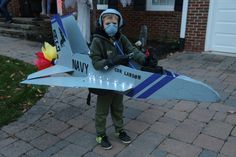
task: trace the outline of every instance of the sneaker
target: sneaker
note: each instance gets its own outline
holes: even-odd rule
[[[106,150],[108,150],[112,148],[112,146],[107,137],[108,136],[102,135],[104,136],[97,136],[96,139],[97,143],[98,143]]]
[[[126,132],[122,130],[122,132],[121,130],[118,134],[117,132],[118,137],[123,143],[127,144],[131,143],[131,139],[127,134]]]

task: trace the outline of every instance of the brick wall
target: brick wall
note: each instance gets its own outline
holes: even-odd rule
[[[20,16],[20,7],[19,0],[11,0],[11,1],[8,6],[9,10],[10,13],[14,16]]]
[[[121,13],[123,16],[126,22],[126,26],[124,27],[124,31],[127,35],[128,36],[132,38],[138,38],[139,33],[142,25],[147,25],[148,29],[148,32],[149,40],[167,41],[172,40],[170,41],[175,41],[179,39],[181,20],[181,12],[175,12],[145,11],[135,11],[132,6],[128,7],[125,8],[121,7],[120,6]]]
[[[141,26],[146,24],[148,28],[148,32],[149,40],[168,41],[176,41],[179,39],[181,20],[181,15],[182,13],[178,11],[171,12],[151,11],[135,11],[133,6],[132,5],[128,7],[123,8],[120,4],[119,7],[118,7],[126,22],[126,26],[124,27],[123,32],[129,37],[133,39],[138,39],[139,34]],[[13,1],[9,4],[10,10],[14,16],[20,16],[19,4],[19,0],[11,0]],[[63,12],[64,13],[75,11],[74,9],[69,9],[69,11],[64,9]],[[98,17],[101,12],[102,11],[97,11],[97,15]]]
[[[204,49],[205,43],[205,39],[207,23],[208,14],[209,4],[209,0],[189,0],[188,16],[187,21],[186,33],[185,44],[185,48],[183,48],[187,51],[191,51],[202,52]]]
[[[129,37],[133,39],[138,39],[139,33],[142,25],[147,25],[148,29],[148,32],[149,40],[167,41],[176,41],[179,39],[181,20],[181,12],[167,12],[147,11],[135,11],[133,7],[134,6],[125,7],[125,8],[120,5],[119,4],[118,8],[122,15],[125,20],[126,24],[124,28],[123,27],[123,32]],[[101,11],[97,11],[97,19],[101,12]]]

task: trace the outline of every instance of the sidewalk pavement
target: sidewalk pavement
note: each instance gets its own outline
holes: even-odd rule
[[[194,53],[177,53],[159,62],[166,68],[202,81],[207,83],[220,93],[222,100],[218,103],[202,103],[186,101],[173,100],[169,101],[137,100],[126,97],[124,101],[125,109],[124,115],[125,127],[133,140],[131,144],[127,145],[122,144],[114,135],[111,117],[107,118],[107,132],[113,146],[111,150],[103,150],[95,141],[94,115],[95,111],[95,96],[92,97],[92,105],[87,107],[86,103],[87,89],[81,89],[50,87],[49,90],[40,101],[15,122],[0,128],[0,157],[29,157],[34,156],[45,157],[49,156],[58,157],[110,157],[114,156],[121,157],[220,157],[236,157],[236,151],[236,58],[223,56]],[[34,58],[34,52],[41,50],[41,43],[27,41],[19,39],[0,37],[0,55],[5,55],[31,63]]]

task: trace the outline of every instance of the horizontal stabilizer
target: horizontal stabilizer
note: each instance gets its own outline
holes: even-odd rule
[[[39,71],[29,75],[27,78],[28,80],[38,78],[52,75],[62,73],[70,72],[74,71],[73,69],[63,66],[59,65],[55,65],[55,66],[50,67],[46,69]]]
[[[66,87],[85,88],[94,88],[101,89],[112,90],[120,92],[124,92],[131,89],[133,85],[129,85],[123,82],[119,82],[119,83],[110,80],[108,83],[108,81],[96,80],[91,79],[88,77],[44,77],[46,78],[42,78],[26,80],[20,83],[29,84],[42,85],[57,86]]]
[[[145,89],[133,96],[133,97],[137,98],[148,99],[171,99],[186,100],[204,102],[216,102],[220,100],[219,94],[213,89],[209,86],[201,82],[185,76],[180,75],[174,79],[168,76],[164,77],[153,84],[152,86]]]

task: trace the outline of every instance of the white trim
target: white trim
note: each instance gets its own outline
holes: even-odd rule
[[[214,19],[212,18],[214,18],[213,13],[216,3],[215,0],[210,0],[209,5],[208,17],[207,26],[205,40],[205,51],[210,51],[211,49],[211,42],[212,42],[211,38],[213,30],[212,29],[212,24]]]
[[[104,10],[108,9],[108,4],[97,4],[97,10]]]
[[[182,13],[181,23],[180,38],[184,38],[183,39],[185,38],[186,30],[187,20],[188,10],[188,6],[189,0],[183,0]]]
[[[175,4],[175,0],[174,1],[173,5],[152,5],[152,0],[146,0],[146,10],[149,11],[174,11]]]

